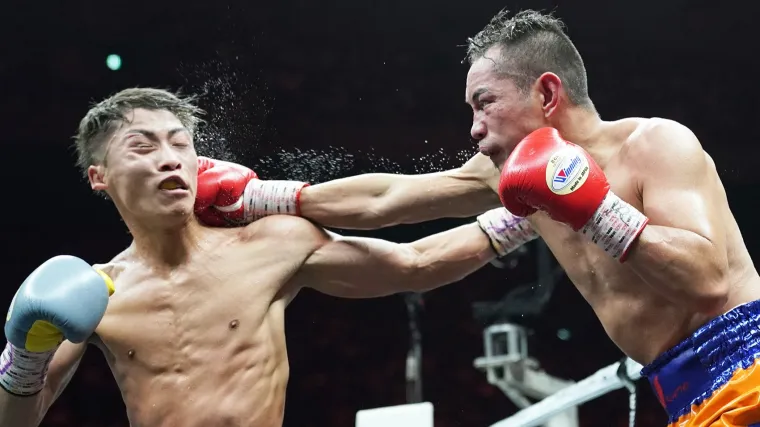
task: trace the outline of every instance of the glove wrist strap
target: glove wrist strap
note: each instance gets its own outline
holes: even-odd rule
[[[592,217],[579,231],[608,254],[623,263],[632,243],[636,240],[647,224],[649,220],[645,215],[610,191]]]
[[[477,221],[482,231],[488,236],[492,247],[499,257],[503,257],[524,244],[537,238],[539,236],[532,227],[531,223],[524,217],[519,217],[514,215],[504,208],[497,208],[489,211],[477,217]]]
[[[309,185],[308,183],[293,181],[266,181],[254,179],[247,184],[244,194],[244,212],[246,224],[264,217],[278,214],[300,216],[300,195],[303,188]]]
[[[19,396],[30,396],[39,392],[43,389],[45,380],[49,365],[57,348],[46,352],[31,352],[22,348],[16,347],[9,343],[7,343],[4,350],[0,356],[0,386],[10,393]]]

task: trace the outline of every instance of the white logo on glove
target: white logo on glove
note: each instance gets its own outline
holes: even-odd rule
[[[572,147],[567,147],[556,152],[549,160],[546,171],[546,181],[547,185],[552,192],[559,195],[566,195],[578,190],[588,177],[589,167],[588,162],[585,156],[578,150]]]

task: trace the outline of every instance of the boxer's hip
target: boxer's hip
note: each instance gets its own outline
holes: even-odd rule
[[[642,376],[647,377],[658,399],[667,412],[670,426],[746,426],[760,423],[760,299],[737,307],[726,313],[711,320],[686,339],[661,355],[642,370]]]

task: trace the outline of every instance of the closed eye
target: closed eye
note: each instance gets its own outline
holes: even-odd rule
[[[138,150],[145,150],[154,148],[154,145],[148,142],[140,141],[131,144],[131,147]]]
[[[187,147],[191,145],[191,141],[186,137],[181,135],[176,137],[170,141],[172,146],[183,147]]]

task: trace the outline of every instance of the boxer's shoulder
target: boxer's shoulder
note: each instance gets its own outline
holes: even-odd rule
[[[100,270],[107,274],[111,279],[115,281],[127,267],[131,258],[131,254],[134,249],[130,246],[110,260],[109,262],[100,264],[94,264],[93,268]]]
[[[285,239],[306,242],[315,240],[322,240],[326,235],[325,231],[319,226],[307,219],[301,217],[284,215],[273,215],[258,220],[244,227],[243,238],[249,240],[270,238],[281,240]]]
[[[698,159],[705,156],[704,150],[694,133],[684,125],[672,120],[661,118],[650,118],[646,119],[637,119],[633,128],[625,139],[621,152],[625,163],[635,168],[640,168],[644,170],[649,170],[657,164],[666,164],[675,160],[682,160],[697,157]]]
[[[253,235],[262,236],[277,236],[284,232],[304,232],[316,227],[310,220],[301,217],[288,215],[273,215],[262,218],[244,227],[247,232]]]
[[[699,140],[689,128],[682,124],[676,121],[662,118],[639,119],[636,127],[627,139],[626,143],[633,154],[642,155],[662,154],[670,151],[679,152],[682,150],[702,150]]]

